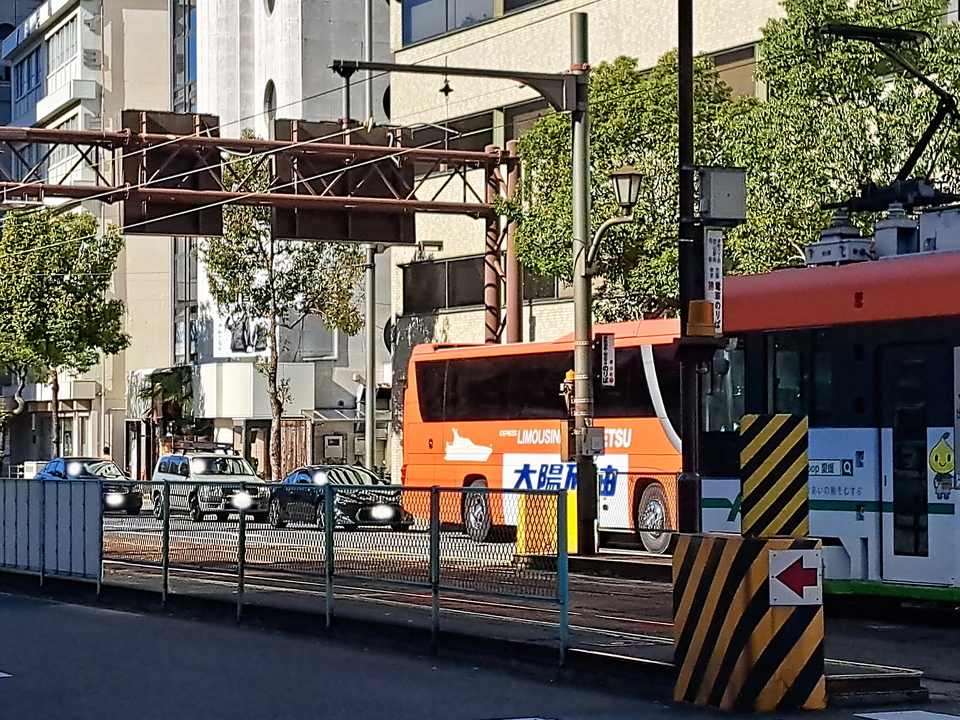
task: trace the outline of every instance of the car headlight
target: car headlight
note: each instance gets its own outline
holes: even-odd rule
[[[112,492],[107,494],[105,499],[107,504],[112,507],[117,507],[123,504],[124,500],[124,495],[118,492]]]
[[[371,508],[371,518],[378,520],[388,520],[394,517],[395,512],[392,506],[380,504],[381,505],[376,505]]]
[[[236,508],[242,510],[248,509],[252,505],[253,499],[250,493],[246,491],[238,491],[231,497],[231,504]]]

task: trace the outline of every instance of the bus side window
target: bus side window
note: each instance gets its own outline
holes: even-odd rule
[[[444,406],[444,387],[447,361],[430,361],[428,362],[417,362],[416,369],[417,394],[421,419],[425,422],[443,422]]]

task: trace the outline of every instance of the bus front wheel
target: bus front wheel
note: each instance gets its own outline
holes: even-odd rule
[[[634,526],[645,549],[649,552],[657,554],[663,554],[670,548],[671,536],[669,521],[668,506],[665,491],[659,483],[653,482],[646,487],[635,503],[634,510]]]
[[[462,517],[465,532],[472,540],[479,543],[487,540],[490,534],[492,526],[492,521],[487,493],[483,492],[466,492],[463,497],[462,510]],[[487,481],[480,479],[472,482],[466,487],[485,490],[487,486]]]

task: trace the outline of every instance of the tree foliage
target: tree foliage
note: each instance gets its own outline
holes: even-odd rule
[[[803,249],[831,219],[819,203],[847,198],[866,182],[886,183],[894,179],[933,113],[937,101],[931,92],[892,67],[882,54],[866,43],[822,39],[809,31],[828,22],[917,29],[929,33],[933,41],[907,50],[920,69],[950,89],[960,83],[960,26],[943,22],[943,0],[855,0],[783,0],[786,17],[770,20],[762,31],[756,77],[768,90],[768,99],[734,98],[707,57],[695,60],[695,163],[705,165],[740,165],[748,169],[748,222],[728,235],[728,256],[732,272],[760,272],[801,262]],[[634,165],[645,177],[634,225],[620,226],[608,235],[600,252],[600,285],[595,309],[600,319],[622,319],[673,313],[677,294],[677,96],[676,53],[666,54],[651,71],[641,71],[633,59],[622,57],[594,68],[591,79],[592,228],[620,212],[608,183],[609,173],[625,164]],[[525,175],[516,201],[504,208],[519,224],[517,243],[522,261],[536,273],[572,278],[571,239],[570,135],[568,117],[554,114],[541,120],[518,142]],[[960,147],[956,135],[941,133],[916,170],[956,188]]]
[[[328,326],[354,335],[363,325],[356,291],[363,274],[364,255],[356,248],[345,244],[281,240],[272,237],[270,209],[228,205],[224,209],[224,236],[205,239],[200,246],[200,254],[206,268],[211,293],[220,311],[238,323],[249,319],[262,322],[267,329],[267,350],[265,359],[256,366],[267,378],[272,414],[270,445],[270,463],[274,481],[280,479],[280,422],[287,391],[278,378],[279,355],[282,350],[282,330],[295,328],[309,313],[318,317]],[[266,191],[269,180],[266,172],[252,160],[238,159],[225,167],[224,180],[229,187],[244,191]],[[250,131],[244,131],[244,137],[254,137]]]
[[[57,406],[59,386],[58,371],[85,372],[98,362],[100,354],[116,354],[128,346],[130,338],[123,331],[124,303],[120,300],[105,297],[124,242],[116,228],[108,225],[101,234],[98,221],[87,213],[58,213],[52,209],[38,212],[10,213],[5,217],[0,242],[0,345],[0,361],[23,382],[31,372],[50,383],[54,392],[53,407]],[[60,454],[58,414],[53,412],[53,454]]]

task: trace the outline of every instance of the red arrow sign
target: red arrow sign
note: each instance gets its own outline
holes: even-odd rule
[[[801,556],[788,567],[775,576],[776,578],[798,596],[803,598],[805,588],[817,586],[818,573],[816,568],[805,568],[803,564],[803,559]]]

